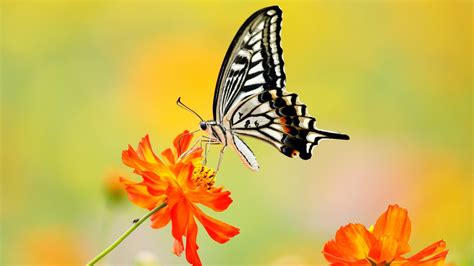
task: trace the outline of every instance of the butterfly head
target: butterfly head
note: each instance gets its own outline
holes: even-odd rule
[[[199,124],[200,129],[208,134],[214,134],[216,130],[221,127],[215,127],[218,125],[216,121],[212,120],[208,120],[206,121],[201,121]]]
[[[199,124],[201,130],[206,131],[208,127],[208,126],[207,122],[203,121],[202,120]]]

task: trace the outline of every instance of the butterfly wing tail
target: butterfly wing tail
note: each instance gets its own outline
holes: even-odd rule
[[[314,133],[315,132],[323,136],[319,138],[322,139],[330,139],[345,140],[349,140],[350,138],[348,135],[341,133],[330,131],[318,129],[314,129]]]
[[[282,145],[279,150],[284,154],[289,157],[295,157],[299,155],[300,159],[307,160],[312,157],[312,151],[315,146],[319,144],[322,140],[327,139],[349,140],[349,136],[345,134],[330,131],[322,130],[312,127],[297,126],[281,125],[285,133],[281,140]]]

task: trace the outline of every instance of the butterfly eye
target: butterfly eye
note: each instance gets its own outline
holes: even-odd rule
[[[201,130],[206,130],[207,129],[207,125],[206,122],[200,122],[200,125],[199,123]]]

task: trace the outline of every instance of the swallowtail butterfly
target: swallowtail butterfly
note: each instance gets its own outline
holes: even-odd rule
[[[200,122],[200,128],[210,136],[206,140],[211,144],[222,144],[221,157],[225,148],[229,145],[238,153],[243,163],[249,168],[256,171],[259,167],[255,156],[249,147],[238,136],[249,136],[268,142],[288,157],[299,157],[306,160],[311,158],[313,147],[323,139],[335,139],[348,140],[349,136],[316,128],[316,119],[309,114],[306,106],[299,101],[297,95],[286,91],[284,65],[280,43],[281,39],[280,35],[282,18],[282,10],[277,6],[271,6],[258,11],[249,17],[240,28],[233,40],[225,56],[218,78],[215,90],[213,105],[213,112],[214,120]]]

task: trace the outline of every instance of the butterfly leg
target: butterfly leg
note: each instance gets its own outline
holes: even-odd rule
[[[206,136],[203,136],[201,140],[200,139],[200,143],[201,149],[204,143],[204,159],[202,163],[205,166],[207,163],[207,159],[208,149],[209,145],[213,145],[220,144],[220,142],[216,140]]]
[[[200,147],[202,148],[202,142],[204,138],[209,138],[206,136],[200,136],[200,137],[196,139],[196,141],[192,144],[188,150],[190,150],[194,148],[199,144],[201,144]]]
[[[202,139],[206,136],[200,136],[193,144],[189,146],[189,147],[186,151],[181,154],[180,158],[183,158],[184,157],[191,151],[200,143],[203,141],[207,141]],[[201,147],[202,149],[202,144]]]
[[[219,171],[221,163],[224,153],[225,149],[227,146],[224,145],[221,149],[220,152],[218,162],[216,169],[216,174]]]
[[[204,156],[203,165],[205,166],[207,163],[208,148],[211,143],[211,138],[208,138],[208,140],[204,140],[205,145],[204,152]]]

